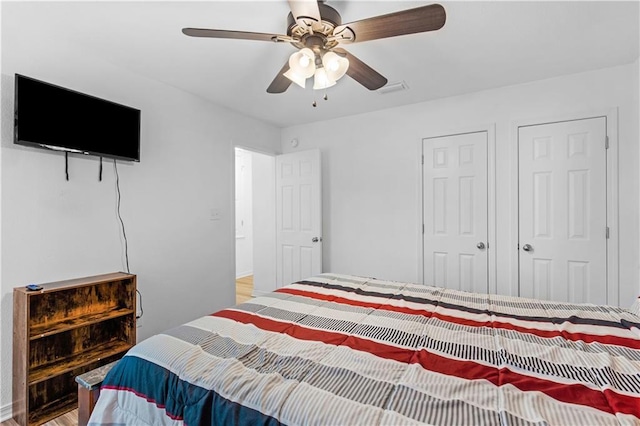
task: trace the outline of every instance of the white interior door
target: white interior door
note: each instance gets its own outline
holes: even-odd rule
[[[276,251],[277,263],[277,283],[278,287],[289,284],[295,281],[316,275],[322,272],[321,174],[320,165],[320,150],[309,150],[276,156],[276,233],[277,247]]]
[[[488,161],[487,153],[488,135],[486,131],[423,139],[423,145],[423,268],[424,284],[483,293],[488,292]]]
[[[595,118],[521,127],[518,132],[519,166],[519,292],[521,296],[560,301],[607,304],[607,262],[606,127],[606,117]]]

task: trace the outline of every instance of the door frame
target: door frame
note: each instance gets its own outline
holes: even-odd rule
[[[512,202],[511,215],[510,249],[509,260],[511,282],[509,286],[512,295],[519,295],[519,219],[519,184],[518,180],[519,172],[519,128],[524,127],[595,118],[605,118],[606,132],[609,142],[606,158],[607,224],[609,228],[609,237],[607,241],[607,305],[620,306],[619,293],[619,204],[618,191],[619,187],[618,150],[618,107],[613,107],[569,113],[556,114],[549,116],[524,118],[511,121],[511,139],[509,156],[512,176],[510,194]]]
[[[231,141],[230,160],[231,164],[230,171],[231,182],[230,201],[230,207],[231,223],[229,227],[230,236],[233,246],[233,276],[236,277],[236,253],[237,247],[235,223],[236,217],[235,194],[236,185],[235,174],[236,170],[235,165],[236,161],[235,154],[235,149],[237,148],[254,153],[275,157],[280,154],[276,152],[258,148],[248,145]],[[251,297],[259,296],[268,293],[260,290],[256,291],[255,286]],[[274,238],[273,245],[273,249],[275,253],[276,244]],[[275,173],[272,177],[275,186]],[[274,221],[273,226],[274,233],[276,225]],[[233,282],[235,296],[235,278]]]
[[[424,154],[423,150],[424,140],[428,139],[483,132],[487,133],[487,219],[487,240],[488,248],[487,252],[488,272],[488,285],[489,293],[496,294],[497,290],[496,231],[496,179],[495,122],[484,125],[479,125],[432,132],[417,141],[417,175],[419,179],[416,198],[419,202],[417,208],[416,230],[418,235],[417,242],[417,251],[418,255],[417,270],[418,282],[425,285],[424,268],[423,222],[424,214],[423,208],[424,204],[424,173],[423,162]]]

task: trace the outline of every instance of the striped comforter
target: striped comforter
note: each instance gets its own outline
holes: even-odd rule
[[[149,338],[133,348],[107,376],[90,423],[99,424],[210,424],[367,425],[390,424],[486,424],[509,425],[542,424],[579,425],[640,424],[640,318],[636,313],[612,307],[547,302],[503,296],[469,293],[426,286],[341,275],[322,274]]]

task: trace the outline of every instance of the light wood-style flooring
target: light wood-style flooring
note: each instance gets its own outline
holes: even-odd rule
[[[242,303],[252,297],[253,287],[253,276],[247,276],[236,279],[236,303]],[[44,424],[43,426],[78,426],[78,410],[76,409],[63,415]],[[12,419],[0,423],[0,426],[20,426]]]
[[[253,286],[253,276],[251,275],[236,279],[236,303],[242,303],[252,298]]]
[[[43,424],[43,426],[78,426],[78,408],[63,415]],[[0,422],[0,426],[19,426],[17,422],[13,419],[10,419],[1,423]]]

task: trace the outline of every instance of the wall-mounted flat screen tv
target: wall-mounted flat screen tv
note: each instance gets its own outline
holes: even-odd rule
[[[15,112],[14,143],[24,145],[112,158],[131,161],[140,161],[140,110],[17,74],[15,78]]]

